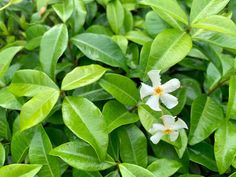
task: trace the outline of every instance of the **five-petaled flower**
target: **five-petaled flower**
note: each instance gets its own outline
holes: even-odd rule
[[[150,138],[151,141],[155,144],[157,144],[164,135],[169,135],[170,141],[176,141],[179,135],[179,130],[184,128],[188,129],[188,128],[185,122],[182,120],[178,118],[174,117],[170,115],[163,115],[161,118],[164,124],[154,123],[152,127],[149,131],[152,135]]]
[[[152,83],[152,86],[147,85],[143,83],[141,83],[140,93],[141,99],[146,98],[144,97],[150,96],[146,103],[151,108],[156,111],[161,111],[159,104],[159,100],[168,108],[170,109],[174,107],[178,104],[178,99],[175,97],[169,94],[169,93],[174,91],[180,87],[180,82],[179,80],[175,78],[170,80],[164,84],[162,86],[161,81],[160,74],[160,70],[152,70],[148,72],[148,75]]]

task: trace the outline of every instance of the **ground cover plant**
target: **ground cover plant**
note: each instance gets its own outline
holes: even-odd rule
[[[209,176],[213,177],[236,176],[236,63],[235,59],[236,49],[236,0],[0,0],[0,177],[146,177],[166,177],[170,176],[191,177]]]

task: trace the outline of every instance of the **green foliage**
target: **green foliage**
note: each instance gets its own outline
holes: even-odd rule
[[[190,177],[208,176],[213,177],[236,176],[236,67],[236,0],[31,0],[0,0],[0,177],[152,177],[167,177],[171,176]]]

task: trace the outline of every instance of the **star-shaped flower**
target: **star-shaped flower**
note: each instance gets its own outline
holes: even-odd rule
[[[141,99],[146,98],[144,97],[150,96],[146,103],[151,108],[156,111],[161,111],[160,107],[159,106],[159,100],[168,108],[170,109],[174,107],[178,104],[178,99],[175,97],[169,94],[169,93],[174,91],[180,87],[180,82],[179,80],[175,78],[170,80],[164,84],[161,84],[160,71],[161,70],[152,70],[148,72],[148,75],[152,83],[152,86],[147,85],[143,83],[141,83],[140,93]]]
[[[182,120],[178,118],[174,117],[170,115],[163,115],[161,118],[164,124],[154,123],[152,127],[149,131],[152,135],[150,138],[151,141],[155,144],[157,144],[164,135],[169,135],[170,141],[176,141],[179,135],[179,130],[184,128],[188,129],[188,128],[185,122]]]

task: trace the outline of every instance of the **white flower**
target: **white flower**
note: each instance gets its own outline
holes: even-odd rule
[[[169,109],[173,108],[174,107],[178,104],[178,99],[175,97],[169,94],[169,93],[174,91],[180,87],[180,82],[179,80],[175,78],[170,80],[164,84],[162,86],[160,76],[160,70],[152,70],[148,72],[148,75],[151,80],[152,84],[152,86],[147,85],[143,83],[141,83],[140,93],[141,99],[146,98],[144,97],[150,96],[146,103],[151,108],[156,111],[161,111],[160,107],[159,106],[159,100]]]
[[[163,115],[161,118],[164,124],[154,123],[152,127],[149,131],[153,136],[150,137],[150,140],[155,144],[157,144],[164,135],[169,135],[170,141],[176,141],[179,135],[179,131],[177,131],[184,128],[188,129],[188,128],[185,122],[179,118],[178,117],[176,122],[176,117],[174,117],[170,115]]]

